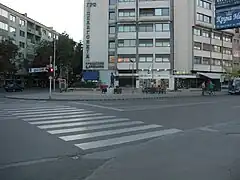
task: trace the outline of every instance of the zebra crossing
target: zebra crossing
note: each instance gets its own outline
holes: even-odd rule
[[[144,140],[148,140],[166,135],[174,134],[182,131],[179,129],[164,129],[163,125],[152,124],[148,124],[142,121],[135,120],[131,120],[128,118],[122,118],[111,115],[108,115],[90,110],[64,105],[56,105],[42,103],[38,104],[32,104],[16,107],[9,107],[4,109],[7,113],[32,125],[37,127],[42,130],[47,132],[52,135],[57,137],[64,141],[71,142],[76,146],[86,151],[91,150],[97,151],[105,148],[110,149],[133,143],[138,143]]]

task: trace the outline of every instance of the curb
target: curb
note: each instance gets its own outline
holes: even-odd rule
[[[58,99],[54,98],[50,99],[42,98],[33,98],[17,97],[5,96],[5,98],[12,99],[29,100],[47,101],[115,101],[132,100],[140,100],[157,99],[162,99],[179,98],[186,98],[199,97],[203,97],[200,95],[190,95],[192,96],[184,95],[186,96],[182,95],[184,96],[172,96],[164,97],[160,96],[152,97],[144,97],[128,98],[112,98],[96,99]],[[218,94],[220,95],[215,95],[218,96],[224,96],[229,94]],[[208,97],[207,95],[206,97]]]

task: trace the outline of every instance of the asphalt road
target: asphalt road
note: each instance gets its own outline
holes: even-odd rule
[[[201,128],[211,125],[230,122],[238,119],[240,106],[239,100],[240,96],[213,96],[156,100],[113,101],[99,102],[55,102],[14,100],[5,99],[0,94],[0,140],[1,144],[0,149],[0,179],[16,179],[20,180],[33,179],[57,179],[62,180],[83,179],[91,174],[95,169],[103,164],[110,158],[126,153],[130,149],[155,138],[159,138],[173,134],[182,133]]]

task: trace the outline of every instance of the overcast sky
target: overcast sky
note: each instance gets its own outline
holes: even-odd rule
[[[2,4],[3,4],[21,13],[27,13],[29,17],[47,26],[54,27],[55,30],[61,33],[65,31],[76,41],[82,40],[83,36],[83,8],[84,0],[69,0],[65,1],[61,0],[0,0]]]

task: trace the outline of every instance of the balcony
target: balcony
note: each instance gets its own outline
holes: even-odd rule
[[[156,16],[152,14],[153,15],[149,15],[145,16],[147,15],[141,15],[140,13],[139,20],[141,22],[157,22],[170,21],[170,16]]]
[[[29,33],[35,34],[35,30],[32,28],[28,27],[27,30]]]
[[[136,20],[136,18],[134,17],[124,17],[118,16],[118,21],[119,23],[128,22],[135,22]]]

